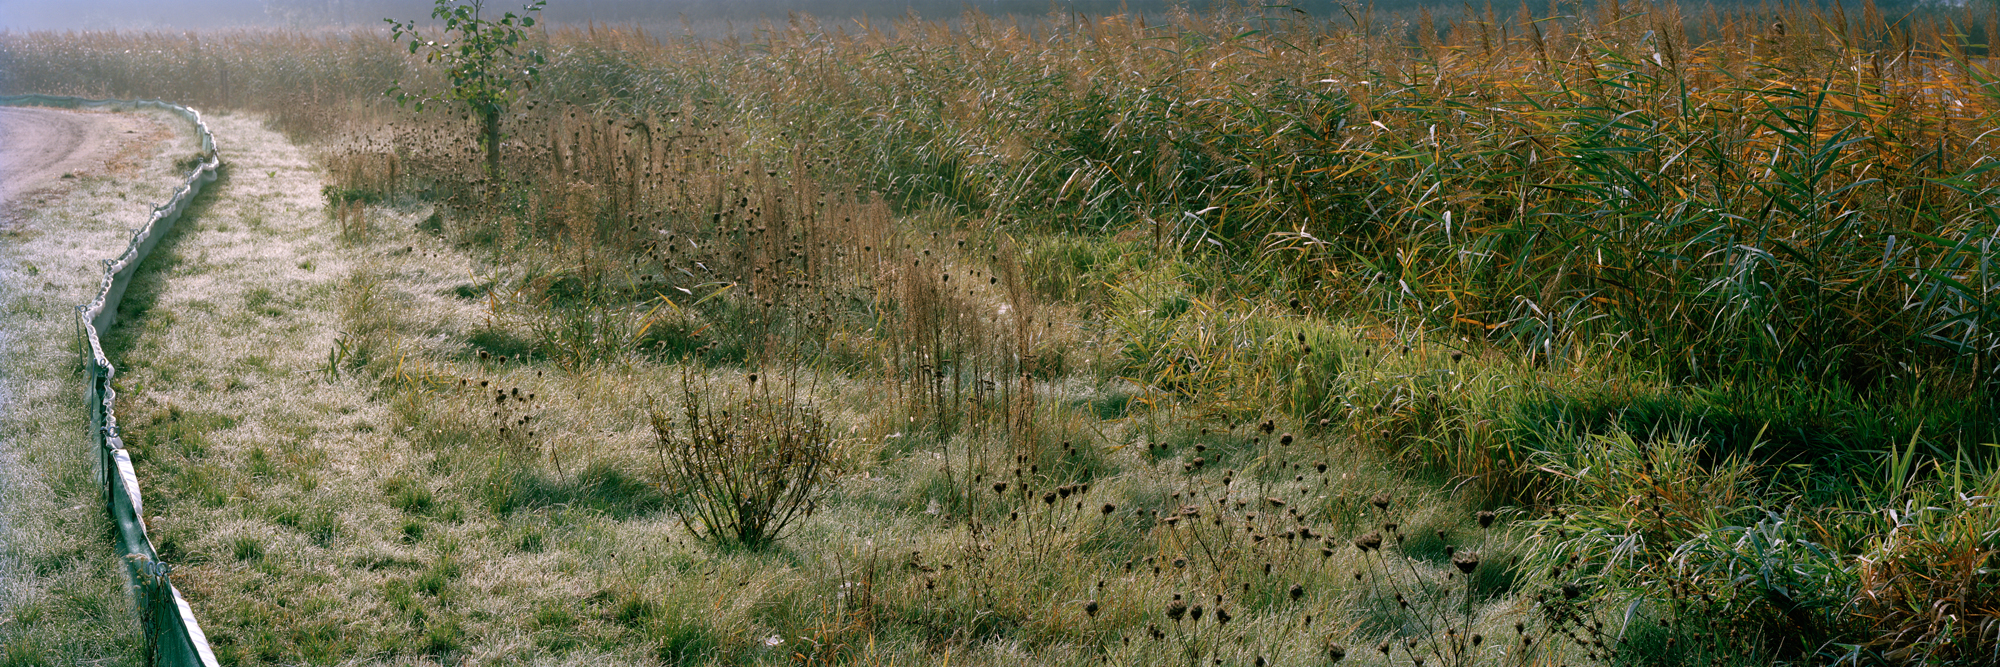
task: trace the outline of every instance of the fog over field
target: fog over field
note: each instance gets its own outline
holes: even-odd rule
[[[1385,0],[1367,1],[1315,0],[1252,2],[1221,0],[814,0],[554,0],[547,5],[544,16],[554,24],[608,23],[668,27],[682,22],[753,21],[802,13],[825,19],[894,18],[913,13],[932,19],[951,19],[971,9],[994,16],[1043,16],[1053,13],[1104,15],[1124,12],[1158,14],[1181,6],[1198,11],[1222,7],[1283,7],[1326,18],[1342,16],[1342,4],[1391,12],[1411,12],[1424,7],[1441,14],[1454,14],[1468,7],[1467,3],[1442,0]],[[87,0],[57,3],[34,0],[0,0],[0,30],[175,30],[262,27],[310,28],[380,26],[385,17],[404,19],[427,16],[432,4],[421,0],[207,0],[167,3],[133,0]],[[1884,0],[1875,4],[1889,12],[1921,7],[1961,7],[1965,0]],[[1473,3],[1481,12],[1489,4],[1502,13],[1512,13],[1523,3],[1519,0]],[[1686,8],[1713,5],[1724,7],[1755,6],[1755,1],[1680,2]],[[525,0],[486,3],[498,11],[517,10]],[[1819,0],[1804,5],[1860,7],[1856,0],[1843,3]],[[1530,9],[1543,13],[1551,5],[1543,0],[1528,0]]]
[[[380,24],[384,17],[426,17],[432,4],[419,0],[203,0],[196,2],[166,3],[137,0],[93,0],[56,4],[39,0],[0,0],[0,30],[192,29],[258,27],[333,27]],[[1157,11],[1178,4],[1154,0],[1138,0],[1122,3],[1117,0],[561,0],[549,3],[545,14],[552,23],[649,23],[678,22],[683,15],[692,20],[753,20],[765,17],[781,18],[793,11],[821,17],[898,16],[914,11],[929,18],[949,18],[971,8],[991,14],[1044,14],[1054,11],[1099,14],[1117,12],[1122,6],[1131,10]],[[1322,0],[1297,4],[1312,10],[1328,11],[1336,5]],[[519,10],[519,2],[492,2],[487,5],[498,10]]]

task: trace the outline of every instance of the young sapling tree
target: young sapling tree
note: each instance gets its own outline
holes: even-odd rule
[[[384,18],[392,26],[393,40],[407,43],[410,55],[423,52],[426,63],[443,66],[451,90],[435,94],[426,87],[413,93],[404,89],[399,79],[385,93],[400,105],[413,105],[419,113],[429,103],[447,100],[464,103],[480,123],[480,142],[485,155],[486,177],[491,181],[498,181],[501,135],[500,118],[518,94],[538,81],[540,68],[546,62],[538,49],[522,48],[528,29],[536,25],[534,14],[542,10],[547,0],[537,0],[525,6],[522,15],[508,12],[496,21],[482,17],[484,0],[436,0],[431,17],[442,22],[444,41],[425,38],[416,21],[404,22]]]

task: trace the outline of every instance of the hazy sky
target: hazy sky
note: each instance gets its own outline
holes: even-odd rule
[[[176,30],[265,26],[314,27],[349,25],[381,25],[383,17],[406,19],[427,17],[433,2],[427,0],[0,0],[0,30],[52,30],[143,29]],[[793,9],[821,16],[845,16],[865,12],[881,18],[901,14],[914,6],[932,13],[955,14],[968,5],[993,13],[1042,13],[1053,7],[1091,12],[1116,11],[1119,0],[550,0],[544,17],[552,22],[675,22],[684,13],[691,19],[781,17]],[[518,11],[527,0],[489,0],[489,10]],[[1160,0],[1134,0],[1132,6],[1165,4]]]

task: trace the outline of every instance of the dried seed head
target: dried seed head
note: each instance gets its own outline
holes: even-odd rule
[[[1347,651],[1343,645],[1329,641],[1326,647],[1326,654],[1330,663],[1340,663],[1347,655]]]
[[[1392,497],[1387,491],[1373,495],[1368,501],[1379,510],[1387,510],[1391,503]]]
[[[1294,601],[1300,600],[1304,596],[1306,591],[1302,585],[1298,584],[1294,584],[1290,588],[1288,592],[1290,599]]]
[[[1091,600],[1086,604],[1084,608],[1088,616],[1095,617],[1100,608],[1098,602],[1095,600]]]
[[[1379,549],[1382,543],[1382,536],[1380,532],[1371,532],[1355,539],[1353,543],[1358,549],[1365,553],[1366,552]]]
[[[1496,518],[1496,514],[1492,511],[1478,511],[1475,516],[1479,524],[1482,529],[1489,528],[1494,522]]]
[[[1469,574],[1476,570],[1480,563],[1480,558],[1478,554],[1473,552],[1462,552],[1451,556],[1451,561],[1456,568],[1462,573]]]
[[[1290,445],[1294,440],[1294,435],[1287,433],[1280,436],[1280,444],[1286,446]]]

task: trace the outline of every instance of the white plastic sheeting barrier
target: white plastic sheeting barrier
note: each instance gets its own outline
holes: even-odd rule
[[[143,522],[143,502],[131,459],[118,434],[111,379],[116,371],[104,353],[100,337],[116,323],[118,306],[139,265],[170,230],[204,186],[214,181],[221,164],[212,137],[198,111],[159,101],[94,100],[63,96],[21,95],[0,97],[0,105],[64,108],[148,108],[166,111],[192,122],[200,138],[200,161],[168,201],[155,207],[147,223],[135,231],[127,249],[120,257],[106,261],[100,291],[93,301],[78,307],[78,350],[87,375],[86,400],[90,412],[92,437],[99,454],[99,474],[106,492],[105,503],[116,528],[114,535],[142,616],[150,664],[174,667],[219,667],[207,640],[189,606],[170,581],[169,567],[160,561]]]

